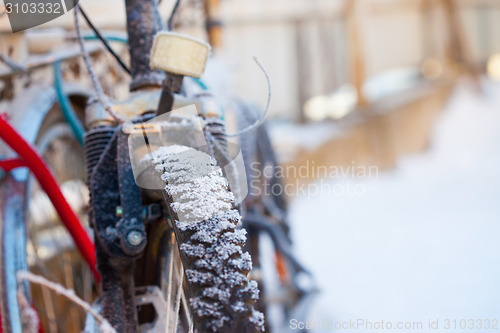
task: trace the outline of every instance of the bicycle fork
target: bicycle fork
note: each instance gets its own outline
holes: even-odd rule
[[[146,245],[146,234],[143,221],[141,192],[134,180],[128,150],[127,135],[123,133],[121,127],[100,127],[90,130],[85,137],[85,150],[87,161],[88,182],[90,193],[90,204],[89,221],[94,230],[98,269],[101,275],[102,290],[101,303],[103,316],[108,319],[118,332],[137,332],[138,323],[134,300],[135,294],[133,277],[135,260],[141,255]]]

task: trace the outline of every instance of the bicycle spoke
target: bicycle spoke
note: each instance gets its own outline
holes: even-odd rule
[[[174,253],[173,249],[175,246],[175,236],[173,232],[171,232],[171,238],[169,242],[170,249],[171,249],[169,253],[169,268],[167,284],[167,292],[166,299],[167,307],[166,332],[171,332],[169,331],[170,325],[171,304],[173,284],[172,282],[173,280],[174,262]]]
[[[68,252],[64,251],[62,255],[64,261],[63,262],[63,269],[64,273],[65,287],[72,290],[75,290],[73,272],[71,264],[67,263],[72,261],[66,257],[71,256]],[[69,314],[73,323],[77,323],[80,322],[79,315],[77,311],[73,305],[69,305]]]
[[[44,288],[41,288],[42,296],[44,304],[44,311],[48,320],[49,330],[50,333],[57,333],[57,323],[56,319],[54,306],[52,297],[51,293],[48,289]]]
[[[175,309],[176,320],[175,321],[174,331],[172,332],[177,332],[178,325],[180,312],[180,304],[181,296],[183,293],[183,275],[184,273],[182,263],[179,264],[180,268],[179,272],[177,276],[178,277],[177,281],[179,286],[178,286],[176,298]]]
[[[43,265],[43,261],[40,256],[39,252],[39,248],[38,244],[34,241],[33,237],[30,235],[29,239],[34,251],[35,257],[35,266],[45,275],[51,278],[51,280],[56,281],[58,280],[51,271],[50,271]]]
[[[91,282],[92,280],[92,276],[90,270],[87,266],[83,265],[81,269],[81,273],[83,284],[83,293],[82,291],[83,300],[87,302],[87,303],[91,303],[92,301],[92,286]]]
[[[189,311],[189,307],[186,296],[185,292],[183,291],[181,295],[182,305],[183,311],[184,309],[184,314],[186,318],[188,326],[189,328],[190,326],[190,332],[193,332],[193,326],[194,324],[192,320],[192,317]]]
[[[42,308],[42,307],[36,300],[32,300],[33,307],[35,308],[39,317],[40,320],[42,316],[46,321],[51,323],[57,327],[56,333],[57,332],[61,332],[63,331],[60,324],[57,320],[51,319],[50,320],[46,312],[42,312],[38,310]]]

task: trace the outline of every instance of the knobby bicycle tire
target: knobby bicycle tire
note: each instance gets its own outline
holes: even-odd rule
[[[249,281],[247,276],[252,268],[251,257],[247,252],[243,252],[242,248],[246,240],[246,231],[237,227],[241,218],[237,210],[233,209],[233,195],[228,189],[228,183],[214,159],[207,154],[200,151],[182,146],[161,147],[152,153],[152,162],[165,184],[164,197],[168,204],[181,259],[185,272],[190,307],[197,332],[262,332],[264,325],[264,315],[253,308],[259,293],[256,281]]]

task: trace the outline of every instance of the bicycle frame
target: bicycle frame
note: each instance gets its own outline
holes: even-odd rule
[[[164,29],[165,25],[162,21],[158,8],[158,2],[155,0],[125,0],[127,19],[127,26],[129,45],[132,81],[130,87],[132,91],[150,88],[157,88],[161,87],[165,78],[165,73],[150,68],[150,53],[156,33]]]

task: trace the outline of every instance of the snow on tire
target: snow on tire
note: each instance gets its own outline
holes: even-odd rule
[[[175,145],[160,148],[152,153],[152,159],[156,169],[161,175],[162,180],[166,183],[165,189],[174,217],[179,250],[185,271],[192,314],[197,332],[262,332],[264,328],[264,315],[253,308],[259,294],[256,281],[248,281],[247,275],[252,268],[251,256],[246,252],[242,252],[242,248],[246,240],[246,230],[236,228],[241,217],[232,205],[234,197],[228,189],[228,183],[214,159],[207,154],[188,147]]]

